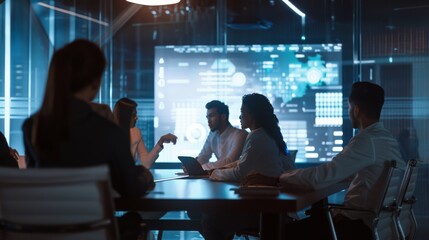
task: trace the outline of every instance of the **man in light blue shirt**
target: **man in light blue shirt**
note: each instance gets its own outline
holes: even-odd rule
[[[241,153],[248,133],[244,130],[233,127],[229,121],[229,110],[227,105],[217,100],[214,100],[207,103],[206,106],[207,112],[206,117],[208,121],[208,125],[211,131],[200,153],[197,158],[198,162],[202,165],[203,169],[208,170],[222,167],[239,159]],[[208,162],[214,153],[217,161],[213,162]]]

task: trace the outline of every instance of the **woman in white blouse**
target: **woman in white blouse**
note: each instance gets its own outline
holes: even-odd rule
[[[177,140],[177,137],[171,133],[161,136],[157,143],[150,152],[147,149],[143,140],[142,135],[140,129],[135,126],[137,119],[137,103],[129,98],[121,98],[116,102],[113,113],[116,121],[120,127],[125,129],[129,128],[131,152],[135,160],[140,162],[143,166],[149,169],[158,157],[163,148],[163,143],[171,143],[175,144]]]

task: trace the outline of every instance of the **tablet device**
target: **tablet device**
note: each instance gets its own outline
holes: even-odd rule
[[[188,156],[178,156],[179,160],[181,161],[187,172],[189,176],[208,176],[208,172],[203,169],[201,165],[196,159],[196,158]]]

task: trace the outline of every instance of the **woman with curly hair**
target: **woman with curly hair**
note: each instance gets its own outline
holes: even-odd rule
[[[270,179],[276,179],[286,170],[291,170],[295,168],[293,158],[287,157],[287,148],[280,130],[279,122],[269,101],[264,95],[254,93],[243,96],[240,119],[241,123],[243,129],[250,128],[250,132],[246,139],[240,159],[232,164],[229,168],[217,169],[211,173],[210,179],[220,181],[234,181],[246,184],[247,177],[256,174],[260,174],[271,177]],[[228,239],[232,239],[236,230],[247,229],[253,229],[257,230],[259,227],[259,214],[250,213],[248,214],[244,213],[240,214],[221,212],[217,213],[203,214],[202,221],[202,234],[206,240]],[[274,182],[267,185],[274,185],[278,182]],[[285,220],[290,217],[285,216]]]
[[[285,170],[290,170],[295,168],[293,162],[287,156],[287,148],[280,130],[279,122],[274,112],[273,107],[268,99],[263,95],[257,93],[254,93],[243,96],[242,101],[241,113],[240,117],[242,129],[250,128],[250,132],[245,142],[243,150],[239,160],[235,162],[228,168],[214,170],[210,177],[212,180],[227,181],[234,181],[238,182],[244,180],[249,174],[258,173],[268,176],[277,177]]]

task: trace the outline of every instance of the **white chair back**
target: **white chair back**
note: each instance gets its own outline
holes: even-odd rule
[[[331,210],[351,211],[360,212],[364,215],[367,214],[374,217],[372,224],[373,239],[392,240],[399,239],[399,234],[395,220],[395,216],[397,209],[396,197],[398,196],[399,187],[403,176],[402,171],[396,168],[396,161],[393,160],[385,162],[384,171],[378,183],[384,189],[380,192],[374,192],[374,198],[375,208],[371,210],[367,209],[344,207],[346,206],[337,206],[335,205],[330,207]],[[334,227],[331,227],[331,234],[335,233]]]
[[[395,220],[395,216],[397,209],[397,198],[401,182],[403,178],[403,172],[399,169],[396,168],[396,161],[391,161],[390,164],[392,165],[390,169],[390,180],[386,179],[387,181],[385,189],[385,193],[382,199],[380,207],[377,214],[378,215],[374,221],[374,230],[375,238],[384,240],[399,239],[399,232],[398,232]]]

